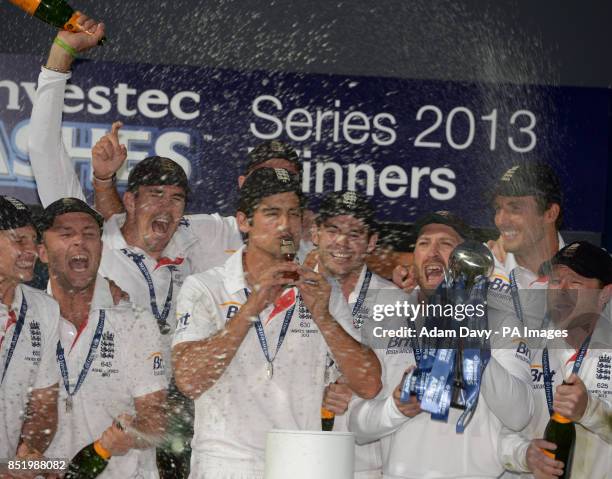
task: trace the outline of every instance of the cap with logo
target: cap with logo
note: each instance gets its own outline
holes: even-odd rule
[[[278,140],[271,140],[262,143],[255,147],[248,155],[248,160],[245,166],[244,173],[246,175],[253,171],[257,166],[269,160],[276,159],[284,159],[294,164],[298,172],[301,172],[302,166],[300,162],[296,150],[290,145]]]
[[[562,204],[562,188],[558,177],[552,168],[545,163],[534,161],[526,161],[515,165],[505,171],[494,188],[493,196],[540,196],[546,199],[546,202]]]
[[[238,210],[250,217],[262,199],[277,194],[289,192],[293,192],[297,195],[300,202],[300,206],[303,207],[305,202],[298,176],[293,174],[282,168],[261,168],[254,171],[248,176],[239,192]]]
[[[56,217],[69,213],[83,213],[87,214],[93,218],[102,230],[104,219],[100,214],[83,201],[79,199],[70,197],[57,200],[46,207],[40,216],[38,222],[38,226],[41,233],[51,228],[52,227]]]
[[[470,239],[473,235],[472,229],[461,218],[446,210],[441,210],[428,213],[418,218],[413,227],[413,231],[418,238],[422,229],[426,226],[432,224],[440,224],[448,226],[455,230],[460,237],[464,239]]]
[[[188,190],[188,178],[183,168],[176,162],[168,158],[157,156],[153,156],[144,159],[135,165],[129,173],[127,190],[134,193],[141,186],[177,186],[183,188],[187,194]]]
[[[22,202],[14,197],[6,196],[0,196],[0,230],[9,230],[19,228],[30,225],[34,226],[31,210]]]
[[[333,217],[345,215],[352,216],[361,220],[372,230],[376,228],[375,210],[370,202],[364,194],[354,191],[340,191],[327,194],[322,200],[318,211],[317,222],[320,224],[326,220]]]
[[[600,280],[605,285],[612,284],[612,258],[606,250],[586,241],[576,241],[567,245],[555,254],[555,256],[549,262],[542,266],[545,271],[549,271],[551,266],[558,265],[565,265],[581,276]]]

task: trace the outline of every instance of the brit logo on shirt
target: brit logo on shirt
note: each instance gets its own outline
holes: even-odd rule
[[[40,325],[38,321],[33,321],[29,323],[31,343],[33,349],[39,349],[41,346],[41,336]]]
[[[610,381],[612,373],[612,356],[607,354],[603,354],[599,356],[596,368],[596,379],[604,381]]]
[[[100,348],[100,356],[105,359],[114,359],[115,348],[114,341],[114,333],[110,332],[105,332],[102,337]]]

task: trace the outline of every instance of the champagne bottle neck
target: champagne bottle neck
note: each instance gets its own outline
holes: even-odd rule
[[[97,454],[105,460],[106,460],[110,459],[111,455],[111,453],[100,444],[100,441],[95,441],[93,445],[93,448],[96,453]]]
[[[550,419],[558,423],[563,424],[571,423],[572,421],[556,412],[554,412]]]

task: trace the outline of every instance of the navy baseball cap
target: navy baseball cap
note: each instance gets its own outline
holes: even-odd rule
[[[30,225],[35,227],[31,211],[24,203],[14,197],[6,196],[0,196],[0,230],[8,230],[15,229]]]
[[[557,265],[564,265],[568,267],[578,274],[587,278],[598,279],[605,285],[612,284],[612,258],[606,250],[586,241],[576,241],[567,245],[555,254],[555,256],[542,268],[546,271],[550,271],[552,266]]]
[[[355,191],[339,191],[327,194],[323,199],[318,210],[317,223],[320,224],[329,218],[344,215],[348,215],[360,219],[367,225],[370,230],[376,229],[375,211],[372,205],[365,195]]]
[[[473,235],[472,229],[459,217],[448,211],[444,210],[437,211],[428,213],[418,218],[413,227],[413,230],[417,238],[419,236],[422,229],[426,226],[432,224],[440,224],[448,226],[455,230],[460,237],[464,239],[470,239]]]
[[[305,198],[302,192],[298,175],[292,174],[287,170],[280,168],[261,168],[254,171],[248,176],[239,192],[239,198],[237,210],[251,216],[255,209],[262,199],[279,193],[292,192],[296,194],[300,201],[300,206],[304,208]]]
[[[100,214],[83,201],[77,198],[68,197],[57,200],[46,207],[38,219],[38,228],[41,233],[51,228],[52,227],[56,217],[69,213],[85,213],[91,216],[102,230],[104,219]]]
[[[561,185],[558,177],[552,168],[548,165],[544,163],[536,161],[526,161],[515,165],[505,171],[498,181],[493,191],[493,196],[539,196],[544,198],[547,202],[561,205],[563,198]]]
[[[182,187],[188,194],[188,178],[183,168],[176,162],[168,158],[157,156],[153,156],[144,159],[135,165],[129,173],[127,190],[134,193],[141,186],[161,186],[165,185]]]
[[[294,164],[300,173],[302,170],[302,166],[299,160],[298,155],[294,148],[290,145],[284,142],[277,140],[271,140],[262,143],[255,147],[248,155],[248,160],[245,166],[244,173],[246,175],[253,171],[255,167],[269,160],[276,159],[284,159]]]

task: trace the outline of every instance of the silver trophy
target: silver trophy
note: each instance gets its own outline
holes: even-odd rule
[[[464,287],[450,300],[455,304],[461,304],[469,298],[472,290],[478,278],[483,277],[488,278],[494,270],[494,257],[488,248],[482,243],[472,240],[467,240],[455,248],[450,256],[447,270],[445,270],[445,280],[449,290],[453,292],[453,288],[462,278]],[[463,344],[461,338],[457,344],[457,352],[455,356],[455,362],[451,406],[458,409],[465,409],[466,389],[463,380]]]

